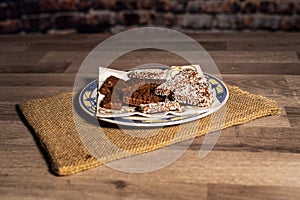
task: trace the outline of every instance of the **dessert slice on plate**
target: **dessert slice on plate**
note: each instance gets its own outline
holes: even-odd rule
[[[199,66],[195,67],[191,66],[175,66],[170,68],[170,76],[167,81],[162,84],[155,89],[155,94],[162,96],[170,96],[174,100],[182,104],[194,106],[197,106],[201,108],[207,108],[211,106],[213,102],[213,94],[210,83],[203,74]],[[174,71],[178,71],[175,74]]]
[[[138,69],[125,72],[113,70],[112,73],[109,73],[110,69],[106,69],[106,73],[102,73],[104,68],[99,67],[99,78],[98,91],[97,110],[96,117],[123,117],[135,115],[151,118],[165,118],[167,115],[180,116],[204,112],[212,106],[213,100],[213,93],[210,84],[201,70],[200,65],[192,65],[190,66],[175,66],[164,69]]]

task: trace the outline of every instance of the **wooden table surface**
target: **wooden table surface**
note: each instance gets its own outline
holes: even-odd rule
[[[262,118],[245,124],[229,128],[223,131],[221,136],[211,153],[202,160],[198,156],[203,137],[197,138],[181,158],[169,166],[154,172],[142,174],[125,173],[102,166],[70,176],[58,177],[51,173],[47,162],[30,130],[25,126],[16,109],[16,105],[24,100],[48,96],[66,91],[71,91],[78,68],[88,52],[110,35],[26,35],[0,36],[0,159],[0,199],[164,199],[299,199],[300,193],[300,63],[300,33],[204,33],[189,35],[206,48],[218,66],[226,82],[255,94],[264,95],[277,101],[282,110],[280,115]],[[172,58],[155,51],[146,53],[144,51],[125,56],[123,60],[114,62],[111,67],[132,66],[153,60],[167,64],[176,64]]]

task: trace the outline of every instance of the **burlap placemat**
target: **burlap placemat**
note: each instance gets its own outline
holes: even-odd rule
[[[64,93],[47,98],[31,100],[20,104],[20,108],[28,122],[34,130],[39,141],[50,157],[50,161],[53,172],[59,175],[69,175],[98,166],[104,163],[132,155],[152,151],[168,145],[203,135],[209,132],[218,130],[242,123],[268,115],[274,115],[279,113],[279,108],[276,102],[265,97],[257,95],[250,94],[236,87],[228,86],[230,96],[225,106],[219,111],[202,119],[181,125],[171,126],[156,130],[154,129],[121,129],[116,126],[105,124],[100,129],[98,125],[88,123],[81,117],[76,114],[73,117],[72,108],[72,93]],[[78,134],[78,127],[81,131],[87,130],[91,132],[91,137],[83,142],[82,138]],[[212,118],[217,119],[224,115],[224,109],[226,109],[224,120],[221,127],[216,123],[211,123]],[[98,159],[95,158],[95,152],[91,153],[85,146],[93,143],[96,148]],[[118,147],[118,150],[111,149],[106,141],[98,138],[105,138]],[[156,131],[156,134],[150,137],[135,137],[134,134],[145,134],[152,133]],[[180,128],[180,135],[177,134]],[[80,127],[74,125],[80,124]]]

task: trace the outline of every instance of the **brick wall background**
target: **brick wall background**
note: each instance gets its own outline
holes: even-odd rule
[[[0,0],[0,33],[2,34],[42,32],[43,33],[62,33],[75,32],[84,33],[107,32],[116,33],[133,27],[148,26],[171,27],[175,29],[189,31],[218,30],[248,30],[287,31],[300,31],[300,0],[18,0]]]

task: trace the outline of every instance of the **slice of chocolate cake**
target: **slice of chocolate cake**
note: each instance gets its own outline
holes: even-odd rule
[[[125,84],[125,81],[119,79],[119,78],[112,76],[111,76],[107,78],[103,84],[100,89],[100,93],[104,95],[106,95],[105,96],[99,105],[103,108],[107,109],[120,110],[122,107],[122,93],[121,88],[123,88]]]
[[[163,80],[139,79],[133,78],[127,81],[121,80],[118,78],[113,76],[109,76],[105,81],[99,89],[101,94],[105,95],[100,103],[100,107],[107,109],[120,110],[123,105],[135,106],[139,106],[141,104],[152,103],[156,103],[165,100],[165,97],[154,94],[155,88],[165,81]]]
[[[128,89],[130,90],[125,90],[123,94],[123,103],[133,106],[138,106],[141,104],[156,103],[162,101],[164,101],[165,97],[154,94],[154,91],[157,86],[159,86],[159,84],[155,83],[145,83],[147,84],[139,85],[137,86],[139,87],[134,87],[134,90]]]

